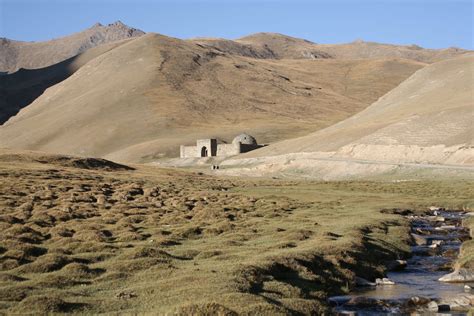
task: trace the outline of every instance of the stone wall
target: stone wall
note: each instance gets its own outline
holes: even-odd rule
[[[201,140],[197,140],[197,151],[196,155],[197,157],[201,157],[201,151],[203,147],[205,147],[207,151],[207,157],[214,156],[216,156],[217,152],[217,140],[215,139],[199,139]]]
[[[197,146],[182,146],[184,145],[180,146],[180,156],[181,158],[198,157]]]
[[[240,149],[241,145],[240,143],[236,144],[232,144],[219,144],[217,147],[217,156],[227,156],[236,155],[240,153]]]
[[[217,144],[217,141],[214,139],[202,139],[197,141],[197,146],[186,146],[182,145],[180,148],[180,158],[192,158],[201,157],[201,151],[204,146],[207,150],[207,157],[220,156],[230,156],[235,155],[252,150],[257,147],[253,145],[247,145],[239,143],[223,144]]]

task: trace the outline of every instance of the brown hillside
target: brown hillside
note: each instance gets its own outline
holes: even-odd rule
[[[456,165],[465,169],[474,164],[473,94],[474,88],[474,54],[435,63],[420,70],[366,109],[355,115],[330,127],[303,137],[283,141],[245,155],[244,157],[261,157],[258,163],[264,166],[268,163],[269,156],[279,156],[272,158],[272,168],[281,170],[288,168],[293,169],[318,170],[320,176],[322,172],[334,174],[334,166],[356,160],[363,163],[368,161],[392,164],[404,163],[425,164],[435,164]],[[338,175],[350,174],[351,170],[346,166],[338,171]],[[250,159],[244,162],[254,164],[257,162]],[[236,160],[228,163],[240,163]],[[288,159],[295,163],[289,164]],[[262,167],[263,174],[266,167]],[[332,165],[332,169],[326,167]],[[274,167],[279,165],[283,168]]]
[[[439,49],[427,49],[414,45],[407,46],[399,45],[394,45],[360,41],[360,40],[345,44],[317,44],[303,39],[295,38],[281,34],[275,33],[256,33],[233,41],[218,39],[197,39],[191,40],[201,44],[211,46],[228,53],[233,54],[257,58],[296,59],[313,59],[324,58],[347,59],[368,59],[391,58],[402,58],[426,63],[430,63],[455,57],[466,53],[470,51],[457,48]]]
[[[306,134],[343,119],[361,110],[424,65],[410,61],[394,59],[349,61],[327,60],[289,60],[285,61],[261,60],[228,55],[211,48],[204,48],[196,44],[155,34],[148,34],[119,46],[93,59],[65,81],[49,89],[40,97],[1,127],[0,144],[4,147],[42,150],[62,153],[106,157],[122,161],[138,161],[177,155],[179,144],[192,142],[198,137],[218,136],[228,140],[243,129],[254,134],[260,142],[269,142]]]
[[[343,44],[318,44],[316,48],[330,55],[335,58],[346,59],[363,58],[365,59],[387,57],[398,58],[403,58],[427,63],[431,63],[448,59],[465,54],[470,52],[470,51],[454,47],[443,49],[427,49],[414,45],[410,45],[406,46],[402,45],[395,45],[361,41],[359,40],[351,43]]]
[[[66,79],[86,63],[103,53],[108,51],[128,41],[124,40],[101,45],[76,56],[48,67],[36,69],[22,69],[12,74],[0,76],[0,124],[2,124],[12,116],[16,115],[21,109],[29,104],[44,92],[48,88]]]
[[[16,41],[4,38],[0,38],[0,72],[12,73],[22,68],[29,69],[35,69],[49,66],[63,61],[96,46],[107,43],[143,35],[143,31],[133,28],[127,26],[118,20],[117,22],[104,26],[98,23],[86,30],[64,37],[42,42],[26,42]]]

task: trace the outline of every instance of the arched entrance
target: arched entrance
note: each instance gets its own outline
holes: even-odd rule
[[[204,145],[201,150],[201,157],[207,157],[208,155],[208,150]]]

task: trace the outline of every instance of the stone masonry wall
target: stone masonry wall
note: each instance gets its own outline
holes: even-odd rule
[[[183,146],[183,144],[180,148],[180,157],[183,158],[195,157],[199,157],[197,150],[197,146]]]
[[[240,142],[239,144],[235,144],[231,143],[233,144],[219,144],[217,147],[217,156],[225,156],[236,155],[240,153]]]

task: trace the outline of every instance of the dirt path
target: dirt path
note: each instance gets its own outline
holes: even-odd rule
[[[309,158],[307,159],[322,161],[330,161],[347,162],[351,162],[365,164],[380,164],[384,165],[403,166],[423,168],[448,169],[474,171],[474,166],[451,165],[447,164],[440,164],[418,163],[399,163],[382,161],[372,160],[353,159],[347,158],[340,158],[333,157],[329,158]]]

